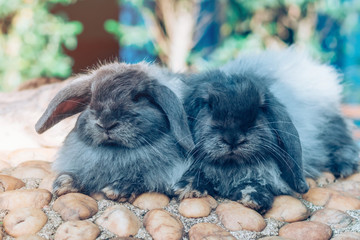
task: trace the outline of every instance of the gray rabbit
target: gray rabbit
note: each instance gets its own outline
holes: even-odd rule
[[[53,165],[53,169],[59,174],[53,185],[54,193],[60,195],[70,192],[82,192],[87,194],[102,192],[107,198],[115,200],[126,199],[138,194],[149,191],[153,191],[171,194],[172,185],[178,180],[186,169],[185,154],[193,148],[193,143],[182,104],[173,91],[179,91],[176,77],[165,70],[155,66],[142,63],[131,65],[120,63],[111,63],[100,67],[85,75],[81,75],[66,86],[53,98],[45,112],[36,125],[37,132],[42,133],[63,119],[80,112],[76,125],[66,138]]]
[[[184,91],[184,104],[195,143],[195,147],[191,154],[193,164],[176,186],[177,194],[182,198],[203,196],[207,194],[216,195],[238,201],[262,213],[271,207],[275,195],[307,192],[308,187],[304,177],[317,177],[323,171],[330,171],[337,176],[347,176],[357,170],[359,158],[359,151],[351,136],[350,129],[340,111],[341,86],[339,76],[331,67],[317,63],[302,53],[291,48],[283,51],[268,51],[258,54],[246,54],[219,69],[187,76],[187,87]]]

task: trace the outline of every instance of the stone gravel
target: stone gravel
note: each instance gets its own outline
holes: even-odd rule
[[[179,210],[179,201],[171,198],[168,204],[160,204],[164,210],[176,218],[180,220],[183,226],[183,235],[181,239],[189,239],[189,232],[191,227],[199,223],[213,223],[228,232],[237,239],[250,240],[270,236],[278,236],[279,229],[290,223],[269,218],[265,218],[266,227],[262,230],[258,232],[245,230],[235,231],[231,231],[225,227],[221,220],[216,212],[216,208],[211,208],[210,213],[204,213],[195,209],[186,209],[193,214],[207,215],[204,217],[186,217],[182,216]],[[109,200],[96,200],[98,211],[92,216],[85,220],[96,224],[96,220],[98,220],[108,208],[117,205],[123,206],[132,212],[141,223],[135,238],[149,240],[153,238],[143,225],[144,217],[149,211],[138,207],[142,207],[146,209],[159,207],[159,201],[165,197],[160,194],[158,195],[150,194],[145,194],[140,201],[144,202],[137,207],[128,202],[124,203],[120,203]],[[58,212],[53,209],[53,205],[56,199],[54,195],[49,204],[40,209],[46,214],[48,220],[37,235],[45,239],[54,239],[57,230],[64,221]],[[333,238],[341,234],[353,232],[360,233],[360,210],[342,211],[351,216],[353,220],[347,227],[341,228],[332,227]],[[26,185],[15,191],[21,191],[25,189],[37,189],[45,176],[41,178],[20,178]],[[325,206],[318,206],[299,197],[300,202],[309,210],[309,217],[302,221],[309,221],[311,216],[316,210],[323,209]],[[337,179],[334,181],[329,173],[325,173],[323,178],[318,183],[317,187],[325,188],[340,181],[346,181]],[[102,226],[96,225],[100,228],[100,233],[96,239],[110,239],[118,237],[118,236]],[[7,168],[1,170],[0,174],[10,176],[15,171],[17,167]],[[0,209],[0,221],[2,226],[4,217],[9,214],[9,210]],[[296,211],[293,214],[298,214],[296,209],[300,207],[298,202],[295,207],[290,205],[285,208],[290,212]],[[16,239],[5,232],[4,228],[1,226],[4,240]],[[218,205],[229,201],[230,200],[214,197]],[[359,181],[355,174],[349,181]],[[185,206],[189,208],[198,206],[197,204],[188,204]],[[22,164],[28,161],[37,160],[35,159],[28,159],[27,161],[19,160]],[[348,192],[349,196],[360,199],[358,196],[353,196]],[[16,154],[10,154],[12,160]],[[10,163],[3,166],[14,166]],[[284,208],[279,207],[280,211],[284,211]],[[239,216],[246,219],[247,215]],[[271,209],[276,213],[277,209]],[[167,225],[167,222],[162,223]]]

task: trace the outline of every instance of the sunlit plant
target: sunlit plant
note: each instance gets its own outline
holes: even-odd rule
[[[65,55],[62,48],[73,49],[77,47],[77,41],[76,37],[82,30],[82,24],[76,21],[70,22],[64,17],[52,14],[50,10],[55,3],[69,4],[75,1],[73,0],[0,0],[0,90],[12,90],[22,82],[29,79],[43,76],[65,78],[71,74],[72,60],[69,56]]]

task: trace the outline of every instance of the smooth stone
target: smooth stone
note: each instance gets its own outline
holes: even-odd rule
[[[94,240],[99,236],[100,232],[100,230],[98,226],[91,222],[87,221],[68,221],[59,226],[59,227],[56,232],[54,240],[65,240],[69,239],[74,240]]]
[[[353,222],[354,218],[353,218],[348,214],[342,211],[334,209],[327,208],[323,208],[325,209],[318,210],[313,213],[310,219],[310,221],[314,221],[323,223],[328,225],[335,229],[347,227],[348,226]]]
[[[356,181],[340,181],[335,183],[327,185],[326,187],[337,191],[346,193],[354,197],[360,197],[360,182]]]
[[[209,195],[203,198],[204,199],[209,203],[211,208],[214,209],[218,206],[218,202],[211,196]]]
[[[219,218],[222,223],[228,230],[233,231],[237,231],[244,230],[260,232],[266,227],[266,223],[263,217],[259,213],[252,209],[246,207],[236,202],[231,201],[222,203],[217,207],[216,212]]]
[[[48,161],[34,160],[30,160],[32,161],[28,161],[20,163],[17,167],[34,167],[43,168],[44,170],[51,171],[52,164],[53,163]]]
[[[11,175],[15,177],[22,178],[38,178],[42,179],[53,173],[51,169],[51,162],[46,161],[32,160],[33,161],[29,161],[21,163],[12,171]]]
[[[121,205],[116,205],[106,209],[102,215],[96,220],[96,223],[104,228],[117,235],[121,237],[126,237],[135,236],[141,227],[141,223],[134,213],[125,207]]]
[[[359,240],[360,238],[360,233],[356,232],[344,232],[346,233],[342,233],[332,238],[332,240]]]
[[[64,221],[75,220],[81,220],[89,218],[96,214],[98,211],[98,206],[96,201],[92,198],[84,194],[78,193],[69,193],[59,197],[53,204],[53,210],[59,213]]]
[[[257,240],[291,240],[289,238],[285,238],[278,236],[269,236],[267,237],[260,238]]]
[[[0,193],[0,209],[5,209],[10,210],[29,207],[38,208],[42,208],[50,203],[52,196],[52,194],[48,191],[44,189],[26,189],[22,190],[18,189],[19,190],[13,190]]]
[[[356,173],[354,174],[353,174],[344,179],[344,181],[356,181],[360,182],[360,173]]]
[[[0,171],[4,170],[5,169],[11,168],[11,166],[8,162],[1,160],[0,161]]]
[[[301,222],[297,222],[288,224],[279,229],[279,236],[291,239],[298,240],[326,240],[330,239],[332,235],[332,231],[330,227],[328,225],[318,222],[307,221],[303,221]]]
[[[235,240],[237,239],[233,236],[227,231],[213,223],[198,223],[191,227],[189,231],[189,239],[192,240],[212,239],[227,240]]]
[[[307,193],[303,195],[303,199],[308,201],[316,205],[323,206],[326,208],[331,208],[343,211],[350,210],[355,210],[360,209],[360,200],[353,197],[345,193],[342,193],[331,189],[325,188],[314,188],[309,190]]]
[[[168,205],[170,201],[169,197],[163,194],[155,192],[148,192],[140,195],[136,198],[132,204],[137,207],[141,209],[146,210],[158,209],[163,208]]]
[[[155,209],[150,211],[145,215],[143,223],[146,229],[154,240],[178,240],[182,239],[184,228],[182,222],[177,218],[166,211],[161,209]]]
[[[328,172],[323,172],[321,176],[320,177],[316,179],[317,184],[320,186],[324,186],[326,185],[334,182],[336,178],[335,177],[332,173]]]
[[[51,172],[48,171],[42,168],[38,167],[25,166],[23,167],[16,167],[11,173],[11,174],[13,177],[25,179],[26,178],[38,178],[42,179],[49,175]]]
[[[315,180],[311,178],[306,178],[306,181],[310,189],[311,188],[316,188],[317,186],[317,184]]]
[[[21,188],[25,186],[25,183],[19,179],[11,176],[5,175],[0,175],[0,192],[8,191],[11,190],[15,190]]]
[[[53,183],[55,180],[57,176],[54,174],[50,174],[46,176],[41,180],[41,181],[38,187],[38,189],[45,189],[51,192],[53,191]]]
[[[190,218],[196,218],[209,216],[210,212],[211,212],[211,208],[210,204],[208,200],[204,198],[188,198],[181,201],[178,209],[180,214],[185,217]]]
[[[117,237],[115,238],[110,239],[112,240],[139,240],[141,239],[130,237]]]
[[[16,240],[46,240],[46,239],[41,237],[38,235],[22,235],[24,236],[17,237]]]
[[[18,149],[14,151],[13,151],[8,155],[8,159],[7,161],[13,166],[17,166],[22,163],[25,162],[34,160],[38,160],[52,162],[55,160],[55,156],[58,149],[56,148],[27,148],[23,149]]]
[[[93,193],[89,196],[98,201],[104,200],[108,200],[106,196],[102,193],[98,192],[99,193]]]
[[[304,204],[298,199],[291,196],[283,195],[274,198],[274,202],[272,208],[263,216],[266,218],[271,218],[275,219],[279,221],[288,222],[294,222],[303,220],[309,217],[310,213],[310,212]]]
[[[47,221],[47,217],[45,213],[41,210],[36,208],[20,208],[15,210],[11,210],[4,218],[3,223],[6,233],[13,237],[18,237],[23,235],[27,235],[34,234],[41,230],[44,225],[45,225]]]

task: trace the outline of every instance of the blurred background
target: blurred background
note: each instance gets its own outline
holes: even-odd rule
[[[314,57],[332,65],[344,74],[345,93],[344,100],[348,107],[348,113],[360,118],[358,108],[351,107],[360,103],[360,48],[360,26],[359,22],[360,0],[172,0],[12,0],[0,0],[0,91],[12,91],[31,79],[45,79],[50,82],[65,79],[75,73],[79,73],[100,62],[112,60],[118,60],[132,63],[144,60],[162,64],[174,71],[201,70],[222,64],[236,57],[240,52],[271,48],[282,48],[292,44],[296,44],[305,47]]]

